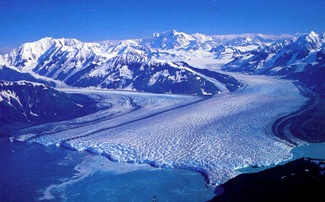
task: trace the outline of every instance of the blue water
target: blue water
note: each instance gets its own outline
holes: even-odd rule
[[[298,159],[303,157],[319,159],[325,159],[325,143],[316,143],[308,145],[303,145],[295,148],[291,151],[293,154],[293,160]]]
[[[277,164],[263,167],[252,168],[248,168],[240,169],[241,172],[246,173],[254,173],[258,172],[274,167],[278,165],[283,165],[291,161],[301,158],[310,158],[321,159],[325,159],[325,143],[314,143],[312,144],[304,145],[296,147],[290,151],[293,155],[292,158],[286,161],[283,161]]]
[[[15,142],[16,143],[10,143],[6,141],[2,141],[0,144],[0,188],[0,201],[34,201],[38,199],[40,195],[38,191],[50,184],[58,182],[62,178],[71,176],[74,172],[74,165],[81,161],[80,160],[73,152],[59,148],[53,147],[44,147],[40,145]],[[58,165],[67,155],[71,155],[71,163],[66,165]]]
[[[154,197],[158,201],[205,201],[214,197],[214,189],[206,187],[206,183],[203,176],[199,173],[186,170],[176,169],[162,169],[154,168],[148,165],[125,164],[113,162],[102,156],[91,154],[87,152],[77,152],[54,146],[47,147],[36,144],[30,144],[0,140],[0,201],[35,201],[39,200],[52,201],[153,201]]]
[[[103,156],[82,152],[73,151],[58,147],[53,146],[47,147],[36,144],[32,144],[16,142],[11,143],[6,140],[0,139],[0,201],[36,201],[40,200],[49,201],[152,201],[156,198],[156,201],[205,201],[214,197],[214,188],[206,188],[206,183],[203,176],[199,173],[186,170],[174,169],[162,169],[154,168],[148,165],[127,164],[112,162]],[[305,157],[325,159],[325,143],[306,145],[298,147],[292,150],[293,155],[293,159]],[[255,172],[263,170],[272,166],[261,168],[254,168],[246,169],[246,172]]]

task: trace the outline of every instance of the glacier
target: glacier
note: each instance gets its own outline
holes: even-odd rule
[[[251,166],[264,166],[274,164],[292,157],[290,150],[295,146],[273,135],[272,130],[272,123],[278,118],[298,110],[303,106],[308,99],[302,95],[292,81],[263,76],[229,73],[246,86],[231,93],[218,94],[210,97],[185,95],[157,94],[97,89],[58,89],[65,92],[83,94],[98,100],[105,109],[82,117],[66,121],[38,125],[18,131],[16,139],[20,141],[39,143],[45,145],[57,145],[80,151],[84,150],[106,156],[113,161],[144,164],[149,164],[156,167],[188,169],[205,173],[210,185],[221,184],[241,173],[240,169]]]
[[[50,84],[58,90],[70,94],[83,94],[95,100],[100,110],[77,118],[44,123],[19,130],[11,140],[61,146],[74,150],[91,152],[103,155],[114,161],[141,164],[149,164],[155,167],[188,169],[204,173],[210,185],[221,184],[241,173],[244,167],[267,166],[292,158],[291,150],[305,141],[289,136],[290,142],[273,134],[272,128],[276,121],[299,110],[307,104],[308,100],[294,83],[298,82],[323,96],[325,87],[323,74],[325,58],[325,34],[314,33],[295,35],[281,35],[277,36],[256,34],[207,36],[202,34],[188,34],[172,30],[161,33],[156,33],[151,37],[140,39],[86,43],[73,39],[55,39],[48,37],[35,42],[24,44],[20,47],[0,56],[0,73],[2,80],[26,80]],[[2,100],[14,99],[15,95],[3,93]],[[75,105],[82,109],[88,104],[80,103]]]

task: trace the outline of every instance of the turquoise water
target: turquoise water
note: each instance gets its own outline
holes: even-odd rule
[[[206,187],[206,183],[203,176],[199,173],[186,170],[176,169],[160,169],[145,165],[128,164],[112,162],[103,156],[91,154],[87,152],[77,152],[54,146],[47,147],[36,144],[31,144],[16,142],[11,143],[3,140],[0,143],[0,197],[1,201],[38,201],[36,200],[52,201],[152,201],[156,198],[156,201],[205,201],[214,197],[214,189]]]
[[[296,147],[295,148],[291,150],[291,152],[293,155],[292,159],[289,159],[291,160],[281,162],[275,165],[266,166],[264,167],[252,168],[248,168],[240,169],[241,172],[246,173],[254,173],[262,171],[266,169],[274,167],[278,165],[283,165],[291,161],[301,158],[305,157],[306,158],[325,159],[325,143],[313,143],[315,144],[304,145]]]
[[[293,160],[298,159],[304,157],[320,159],[325,159],[325,143],[316,143],[308,145],[303,145],[295,148],[291,151],[293,154]]]

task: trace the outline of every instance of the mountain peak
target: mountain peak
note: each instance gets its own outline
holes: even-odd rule
[[[310,36],[319,36],[313,31],[312,31],[307,35]]]
[[[305,43],[310,44],[308,45],[312,47],[310,48],[316,49],[314,48],[319,48],[321,45],[320,39],[318,34],[317,34],[313,31],[310,32],[310,33],[302,37],[303,41],[305,41]]]
[[[48,36],[44,37],[37,41],[41,41],[39,42],[43,41],[44,42],[48,41],[52,41],[55,39],[52,37],[51,37]]]
[[[313,41],[317,41],[318,39],[318,34],[317,34],[313,31],[312,31],[305,37],[308,39],[312,40]]]
[[[50,45],[54,43],[55,39],[51,37],[45,37],[43,38],[42,38],[34,42],[23,43],[25,44],[21,45],[25,47],[28,46],[26,47],[31,46],[45,46]]]
[[[177,30],[171,29],[173,30],[167,30],[160,33],[156,32],[155,31],[152,35],[153,38],[158,38],[162,36],[164,37],[169,36],[175,36],[183,33],[179,32],[175,31]],[[184,32],[183,34],[185,34]]]
[[[175,35],[179,33],[180,32],[178,32],[174,29],[170,29],[172,30],[168,30],[163,33],[170,33]]]
[[[176,37],[181,37],[190,38],[191,40],[195,40],[194,39],[191,34],[188,34],[184,32],[177,31],[174,29],[170,30],[168,30],[161,33],[160,36]]]
[[[70,38],[61,38],[57,39],[50,37],[44,37],[39,40],[34,42],[26,43],[27,44],[44,44],[42,45],[50,44],[54,44],[54,43],[59,45],[66,46],[75,46],[82,43],[82,42],[76,39]]]
[[[152,34],[152,37],[157,38],[160,36],[160,33],[156,32]]]

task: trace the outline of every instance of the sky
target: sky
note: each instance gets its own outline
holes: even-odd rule
[[[325,0],[113,0],[0,0],[0,51],[5,51],[17,47],[25,42],[35,41],[47,36],[58,38],[75,38],[85,42],[96,41],[141,38],[150,36],[155,32],[161,32],[173,29],[191,34],[196,33],[201,33],[209,35],[224,34],[258,33],[269,34],[284,34],[307,33],[311,31],[318,33],[325,32]]]

